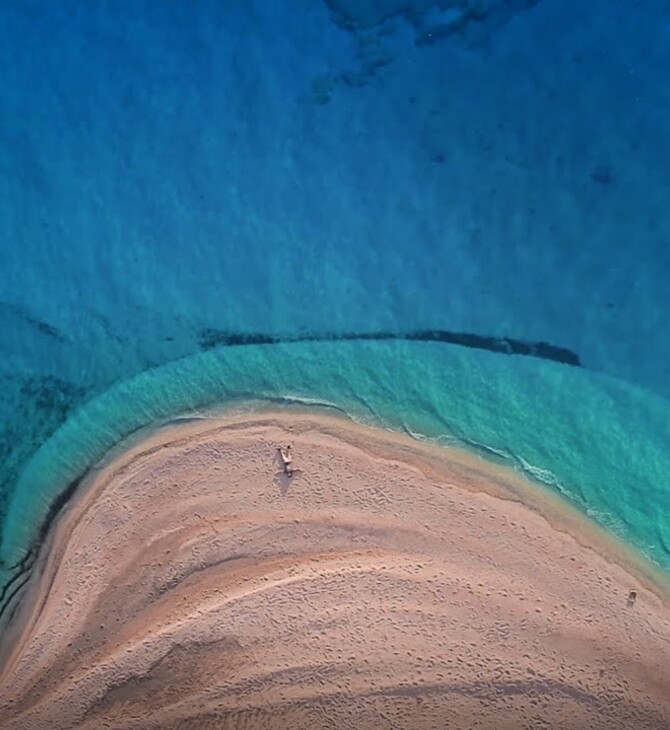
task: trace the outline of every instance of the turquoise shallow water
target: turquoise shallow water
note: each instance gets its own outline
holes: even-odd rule
[[[670,340],[665,322],[670,302],[670,179],[669,90],[663,79],[670,57],[668,5],[559,1],[483,3],[476,14],[455,3],[383,4],[354,4],[300,0],[283,4],[257,0],[234,9],[217,4],[34,2],[0,6],[0,70],[5,81],[0,129],[0,212],[2,216],[0,302],[2,582],[17,587],[17,571],[58,495],[126,434],[157,419],[219,403],[297,399],[329,403],[360,419],[450,443],[459,442],[529,473],[670,570]],[[220,343],[258,332],[276,339],[382,332],[386,335],[436,329],[528,343],[545,342],[576,354],[581,367],[532,357],[439,342],[354,340],[224,346]]]

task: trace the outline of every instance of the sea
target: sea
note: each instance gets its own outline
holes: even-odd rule
[[[462,446],[529,476],[529,489],[550,489],[670,574],[670,7],[667,0],[197,0],[0,0],[0,612],[9,607],[25,582],[46,527],[83,477],[110,449],[143,426],[210,408],[321,406],[357,420],[448,446]]]

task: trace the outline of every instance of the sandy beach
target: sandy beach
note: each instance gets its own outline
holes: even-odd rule
[[[90,475],[54,525],[14,620],[5,634],[0,661],[0,726],[5,730],[196,728],[525,729],[670,729],[670,611],[667,595],[628,551],[561,502],[514,474],[456,450],[442,449],[324,415],[285,412],[178,421],[158,428],[120,449]],[[298,473],[289,479],[283,472],[277,449],[291,443]]]

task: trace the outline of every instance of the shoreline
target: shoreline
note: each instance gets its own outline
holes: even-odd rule
[[[68,554],[70,562],[77,559],[70,549],[73,536],[82,529],[107,499],[106,491],[145,463],[161,465],[165,452],[188,453],[200,443],[224,450],[227,443],[266,443],[268,433],[280,433],[298,444],[307,443],[331,458],[346,456],[372,469],[376,479],[384,479],[384,470],[408,472],[423,489],[432,490],[433,499],[439,499],[443,487],[464,504],[475,503],[481,511],[503,516],[503,525],[529,525],[548,544],[569,545],[582,562],[607,570],[618,587],[616,601],[625,613],[627,589],[637,591],[638,601],[655,616],[670,616],[670,580],[642,555],[618,540],[562,498],[511,469],[488,461],[463,449],[417,441],[401,433],[358,424],[342,415],[335,416],[312,407],[293,407],[281,411],[250,407],[246,412],[212,412],[173,419],[147,427],[126,438],[83,478],[73,495],[51,524],[41,545],[27,585],[19,599],[17,614],[10,621],[0,644],[0,655],[7,660],[0,676],[0,709],[4,684],[10,682],[13,669],[26,681],[31,672],[25,663],[32,635],[39,636],[48,615],[53,619],[59,603],[52,595]],[[368,522],[383,534],[399,530],[404,518],[400,512],[390,520],[377,505],[385,500],[383,480],[375,488],[375,501]],[[330,507],[325,506],[304,522],[308,530],[313,523],[343,520],[354,525],[350,530],[365,532],[364,522],[342,505],[328,518]],[[279,496],[276,509],[284,509],[294,487],[311,480],[310,463],[299,464],[305,471]],[[496,545],[495,536],[484,530],[478,539],[490,548]],[[146,535],[137,550],[147,550],[158,537]],[[179,521],[165,525],[166,534],[181,530]],[[226,519],[211,508],[210,523],[215,524]],[[421,539],[432,540],[440,527],[437,523]],[[483,551],[480,557],[495,566],[495,557]],[[181,472],[181,462],[174,462],[175,475]],[[217,460],[204,463],[217,471]],[[102,581],[99,587],[102,596],[107,588]],[[355,485],[356,473],[347,478]],[[413,531],[419,525],[412,516]],[[178,511],[183,508],[176,504],[170,508]],[[95,546],[90,548],[92,555],[97,555]],[[191,491],[189,499],[199,500]],[[61,660],[54,654],[55,665]]]
[[[552,529],[570,536],[580,545],[627,572],[646,589],[652,592],[670,608],[670,574],[654,563],[637,548],[619,538],[571,503],[567,498],[541,482],[507,464],[496,462],[468,449],[463,445],[443,445],[430,440],[418,440],[408,433],[382,426],[363,424],[339,409],[322,405],[298,403],[284,404],[280,409],[269,407],[262,401],[248,403],[245,408],[214,407],[156,422],[137,429],[116,444],[98,463],[91,467],[70,486],[68,496],[59,507],[51,509],[52,514],[22,560],[28,561],[33,554],[33,564],[27,569],[28,579],[18,592],[16,605],[12,606],[12,598],[6,604],[11,616],[6,622],[0,621],[0,666],[11,642],[5,635],[17,633],[15,622],[32,584],[42,576],[59,523],[69,511],[76,508],[80,499],[96,475],[114,465],[117,461],[135,458],[143,452],[142,445],[157,442],[169,431],[187,429],[184,436],[216,429],[238,426],[259,418],[269,423],[285,423],[299,417],[318,429],[328,424],[329,432],[352,437],[363,435],[383,448],[399,447],[406,454],[412,451],[420,452],[426,462],[439,472],[447,463],[483,475],[484,492],[496,498],[520,504],[542,517]]]
[[[247,420],[266,419],[268,423],[290,423],[300,417],[318,430],[328,424],[330,433],[339,437],[348,435],[349,443],[358,436],[365,436],[382,451],[398,449],[406,456],[415,450],[423,458],[415,464],[428,463],[438,476],[444,468],[457,464],[460,469],[474,472],[483,478],[479,489],[493,497],[522,505],[544,518],[552,529],[570,535],[581,546],[592,551],[629,573],[670,607],[670,574],[646,556],[640,549],[620,538],[580,509],[565,496],[539,480],[533,479],[530,473],[516,469],[508,462],[498,461],[468,449],[465,444],[447,445],[429,439],[419,440],[407,432],[376,424],[362,423],[339,408],[316,404],[290,403],[278,409],[261,401],[249,404],[245,409],[212,408],[172,418],[138,429],[120,442],[95,466],[88,471],[92,474],[110,465],[115,458],[175,427],[204,425],[215,423],[222,427],[245,424]],[[88,473],[79,480],[77,492],[87,487]]]

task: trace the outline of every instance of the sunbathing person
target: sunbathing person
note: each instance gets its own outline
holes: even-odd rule
[[[283,463],[284,468],[284,472],[289,478],[296,472],[301,470],[292,467],[292,462],[291,445],[288,445],[285,450],[278,446],[278,450]]]

